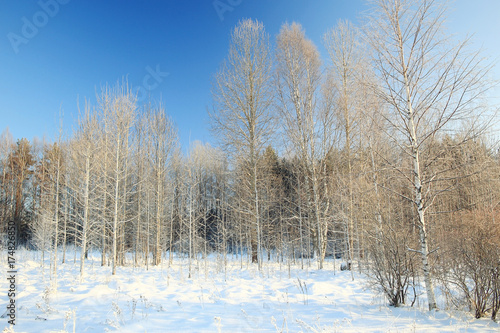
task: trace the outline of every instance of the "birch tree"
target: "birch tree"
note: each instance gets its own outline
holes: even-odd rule
[[[91,113],[90,107],[87,105],[84,113],[79,120],[79,128],[75,135],[75,139],[72,143],[72,149],[75,171],[74,175],[76,184],[73,191],[76,195],[76,200],[83,211],[80,217],[81,223],[81,228],[80,271],[80,276],[84,275],[84,264],[87,251],[88,235],[91,225],[89,219],[91,215],[91,208],[95,209],[95,205],[91,205],[91,196],[96,192],[92,185],[95,181],[96,167],[97,163],[96,158],[99,147],[98,132],[99,129],[96,115]]]
[[[66,161],[66,148],[60,136],[57,142],[51,145],[46,145],[43,159],[45,160],[46,176],[50,185],[48,187],[48,191],[44,194],[49,197],[47,202],[48,206],[42,207],[53,216],[52,220],[54,229],[53,244],[53,262],[52,266],[54,276],[57,270],[57,259],[58,247],[60,235],[59,236],[61,210],[61,200],[65,185],[64,172]]]
[[[177,143],[177,133],[175,127],[172,122],[167,116],[163,107],[161,105],[156,108],[148,110],[147,115],[148,122],[147,126],[148,154],[150,166],[152,171],[154,200],[155,210],[154,214],[155,224],[155,250],[153,254],[154,265],[158,265],[161,263],[162,247],[161,237],[165,232],[163,229],[166,218],[166,185],[168,173],[169,162]]]
[[[136,108],[136,99],[126,84],[116,86],[115,89],[105,88],[98,98],[98,103],[104,118],[105,126],[106,147],[105,148],[110,159],[106,177],[108,182],[112,188],[112,195],[110,196],[112,208],[111,209],[112,223],[111,227],[112,241],[112,274],[115,275],[118,262],[118,242],[124,240],[119,238],[120,229],[125,221],[123,210],[126,200],[128,194],[126,184],[128,173],[128,162],[131,142],[132,140],[132,130],[135,118]]]
[[[347,181],[347,211],[344,215],[347,219],[347,239],[349,260],[354,260],[355,254],[355,238],[357,238],[358,258],[361,251],[359,242],[360,234],[359,221],[355,220],[354,190],[355,172],[354,158],[356,147],[359,147],[361,114],[362,78],[367,66],[363,54],[363,50],[360,40],[358,29],[347,21],[339,21],[337,25],[326,33],[323,38],[329,56],[328,71],[329,78],[327,88],[333,90],[326,92],[332,95],[332,106],[336,121],[341,137],[343,161],[346,165],[346,174],[338,175]]]
[[[133,236],[134,242],[134,265],[137,266],[139,262],[139,256],[144,252],[145,236],[149,238],[144,229],[146,220],[145,216],[147,212],[146,202],[147,182],[149,179],[149,173],[147,167],[147,148],[146,144],[148,119],[140,117],[136,123],[135,130],[137,141],[134,154],[136,185],[134,196],[135,196],[135,232]]]
[[[322,269],[327,245],[327,237],[328,229],[325,217],[328,207],[325,196],[320,192],[326,187],[322,186],[324,179],[320,162],[328,150],[325,133],[330,129],[325,128],[326,122],[318,104],[318,92],[321,81],[320,60],[319,53],[313,43],[306,38],[301,26],[296,23],[283,25],[277,38],[277,46],[276,59],[277,63],[276,74],[276,80],[278,100],[278,109],[285,135],[291,144],[292,151],[299,157],[303,171],[305,171],[310,215],[311,216],[310,227],[313,233],[319,266]]]
[[[430,152],[427,148],[432,140],[443,133],[457,130],[459,125],[467,121],[470,126],[463,137],[463,143],[482,130],[480,100],[489,86],[486,79],[489,67],[484,65],[479,53],[467,51],[468,40],[454,45],[444,33],[443,27],[446,11],[446,7],[436,0],[376,0],[372,2],[372,10],[366,31],[368,41],[373,49],[373,63],[381,86],[374,88],[388,110],[385,120],[391,130],[385,131],[408,159],[409,169],[405,169],[404,165],[392,165],[398,174],[403,177],[414,193],[404,197],[414,205],[414,220],[419,233],[420,249],[416,250],[420,255],[428,301],[429,310],[437,309],[429,257],[434,250],[430,248],[428,230],[428,211],[440,191],[435,191],[433,185],[440,181],[440,174],[433,173],[431,166],[439,161],[441,155]]]
[[[229,54],[215,77],[212,91],[213,101],[213,110],[210,114],[212,129],[226,149],[241,160],[246,169],[246,193],[245,208],[251,217],[251,242],[252,262],[259,264],[261,228],[258,183],[258,156],[266,145],[273,129],[273,124],[270,109],[272,100],[271,87],[271,61],[267,34],[262,23],[248,19],[241,22],[232,30]]]

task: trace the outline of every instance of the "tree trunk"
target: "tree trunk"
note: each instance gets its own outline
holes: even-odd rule
[[[86,155],[85,167],[84,196],[84,212],[82,230],[82,235],[81,239],[82,243],[81,247],[80,264],[80,277],[83,277],[84,272],[84,268],[85,256],[87,249],[86,247],[87,243],[87,229],[88,223],[89,201],[89,197],[90,175],[90,156]]]
[[[115,160],[114,181],[114,202],[113,221],[112,238],[113,236],[112,245],[112,275],[116,275],[117,257],[117,244],[118,222],[118,215],[119,193],[119,186],[120,164],[120,148],[121,140],[119,132],[118,137],[116,144],[116,156]]]

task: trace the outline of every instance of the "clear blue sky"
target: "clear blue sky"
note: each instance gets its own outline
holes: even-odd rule
[[[84,98],[95,100],[95,92],[106,83],[113,84],[125,76],[128,82],[142,93],[150,93],[153,98],[162,100],[168,112],[179,128],[181,142],[185,148],[194,140],[213,142],[207,129],[207,108],[211,107],[210,81],[227,53],[230,30],[243,18],[254,18],[263,22],[273,41],[282,23],[296,21],[302,24],[307,34],[318,46],[322,53],[321,36],[340,19],[348,19],[356,23],[362,11],[366,9],[364,0],[220,0],[219,3],[229,3],[232,10],[224,12],[221,17],[214,7],[214,0],[153,0],[147,1],[105,0],[50,0],[32,1],[0,0],[0,133],[8,126],[14,138],[55,137],[58,131],[58,116],[60,108],[64,110],[65,131],[70,132],[77,116],[77,99],[83,105]],[[485,55],[500,58],[500,0],[457,0],[453,5],[449,17],[449,30],[461,37],[475,33],[476,46],[485,48]],[[500,79],[498,67],[494,72],[495,78]],[[155,77],[149,73],[157,70],[161,73]]]

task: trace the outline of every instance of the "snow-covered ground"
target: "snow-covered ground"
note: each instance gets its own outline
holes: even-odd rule
[[[413,307],[392,308],[388,306],[384,298],[367,287],[367,279],[361,275],[354,274],[354,281],[350,272],[343,272],[333,269],[334,262],[327,262],[326,269],[319,271],[313,266],[304,270],[294,267],[280,266],[276,263],[265,263],[262,274],[258,272],[257,267],[245,263],[241,269],[239,259],[230,259],[225,273],[221,261],[215,257],[210,258],[207,266],[202,260],[195,264],[192,277],[188,278],[187,261],[176,258],[170,269],[166,263],[159,267],[141,268],[119,267],[116,276],[111,276],[111,267],[100,267],[97,253],[87,262],[85,278],[80,279],[78,260],[75,265],[70,255],[70,262],[58,266],[57,289],[53,287],[56,281],[50,278],[49,263],[42,271],[35,252],[19,251],[16,253],[18,265],[16,302],[18,307],[15,327],[9,328],[6,317],[0,319],[0,326],[6,332],[181,332],[428,332],[500,332],[500,326],[488,319],[475,320],[470,314],[442,310],[430,313],[425,310],[425,304],[422,300]],[[0,302],[3,314],[7,301],[6,262],[7,254],[2,252],[1,265]]]

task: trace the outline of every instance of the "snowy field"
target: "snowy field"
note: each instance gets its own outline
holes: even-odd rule
[[[265,263],[262,274],[258,272],[257,267],[243,263],[242,269],[238,258],[229,258],[226,273],[221,261],[215,257],[210,258],[207,266],[204,261],[194,262],[192,279],[188,277],[187,261],[176,258],[170,269],[165,262],[161,267],[152,267],[147,271],[143,268],[119,267],[116,276],[111,276],[111,267],[100,267],[98,253],[94,254],[87,263],[85,277],[80,281],[78,260],[75,265],[71,254],[68,263],[59,265],[57,282],[49,276],[49,260],[42,271],[36,252],[18,251],[16,255],[18,271],[17,278],[17,326],[9,328],[5,315],[1,318],[0,327],[5,332],[262,332],[500,332],[500,326],[487,318],[476,321],[470,314],[442,310],[430,313],[424,310],[426,306],[423,298],[413,307],[390,308],[382,296],[367,287],[367,280],[362,275],[354,274],[354,282],[350,272],[342,272],[334,269],[332,261],[327,262],[326,269],[318,271],[313,263],[310,268],[302,270],[297,267],[280,266],[276,263]],[[1,314],[7,303],[7,279],[2,278],[0,293]],[[7,272],[6,253],[2,252],[0,276],[5,277]]]

